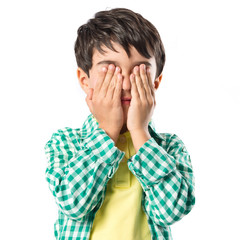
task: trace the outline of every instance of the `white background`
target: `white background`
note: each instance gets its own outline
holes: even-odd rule
[[[196,180],[196,204],[191,213],[172,226],[173,240],[240,239],[239,228],[240,201],[239,194],[239,169],[240,165],[239,148],[239,104],[240,74],[239,61],[240,57],[239,10],[237,1],[186,0],[178,1],[117,1],[113,0],[91,1],[64,1],[60,0],[42,1],[23,1],[5,1],[0,3],[0,78],[1,122],[0,126],[1,136],[1,175],[1,203],[1,239],[49,240],[53,239],[53,225],[57,215],[57,207],[50,192],[44,175],[47,163],[44,153],[44,146],[53,132],[62,127],[81,127],[85,118],[89,113],[85,100],[85,96],[77,81],[75,56],[73,47],[78,27],[83,24],[98,11],[116,7],[126,7],[138,12],[151,21],[158,29],[165,46],[167,59],[163,75],[163,79],[157,93],[157,106],[153,118],[159,132],[175,133],[184,141],[191,156]]]

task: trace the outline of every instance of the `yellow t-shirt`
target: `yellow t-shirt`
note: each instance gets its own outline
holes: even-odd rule
[[[147,217],[143,210],[141,205],[142,193],[142,188],[137,179],[128,168],[127,160],[136,153],[131,138],[129,131],[128,131],[120,135],[116,145],[120,150],[125,152],[126,154],[122,161],[120,162],[119,167],[113,177],[108,181],[105,199],[101,207],[96,213],[92,229],[91,228],[90,240],[151,240],[151,235],[147,221]]]

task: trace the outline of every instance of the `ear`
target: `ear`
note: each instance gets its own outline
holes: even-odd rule
[[[81,68],[77,68],[77,75],[79,83],[81,87],[86,94],[88,94],[88,90],[90,87],[89,83],[89,79],[87,73],[84,72]]]
[[[162,79],[162,73],[160,76],[155,79],[154,84],[154,89],[157,90]]]

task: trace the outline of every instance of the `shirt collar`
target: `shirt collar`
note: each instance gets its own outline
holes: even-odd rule
[[[81,129],[80,130],[80,136],[83,140],[84,139],[87,137],[99,127],[99,124],[95,118],[91,113],[84,122]]]
[[[99,127],[99,124],[96,119],[93,115],[94,114],[90,114],[87,118],[83,124],[81,129],[80,130],[80,138],[85,139],[87,137]],[[152,119],[151,119],[148,126],[149,132],[151,136],[151,137],[156,138],[164,139],[163,135],[161,134],[157,134],[156,131],[155,125]]]

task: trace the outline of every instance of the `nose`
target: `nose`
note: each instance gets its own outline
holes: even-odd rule
[[[125,91],[129,91],[131,89],[130,74],[126,74],[124,75],[123,76],[122,89]]]

